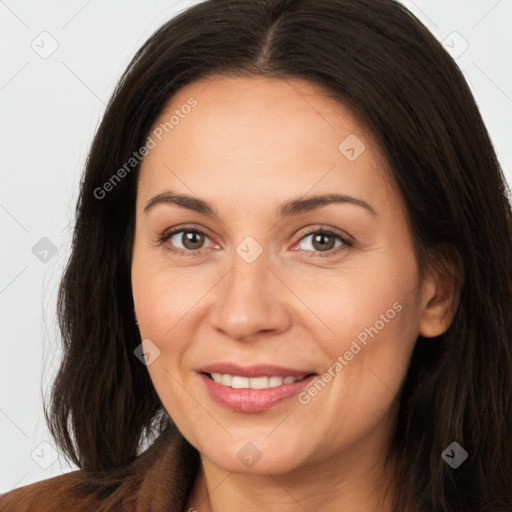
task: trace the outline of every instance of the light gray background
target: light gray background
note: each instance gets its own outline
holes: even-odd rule
[[[0,267],[0,333],[2,346],[0,362],[0,493],[74,469],[59,455],[47,429],[42,410],[42,396],[47,390],[59,363],[60,352],[55,310],[58,283],[69,254],[73,216],[81,173],[92,137],[116,82],[134,54],[152,32],[176,13],[197,2],[156,0],[135,1],[111,0],[105,2],[86,0],[31,2],[23,0],[0,0],[0,97],[2,116],[0,143],[1,164],[0,213],[2,263]],[[475,96],[510,184],[512,178],[512,0],[403,0],[404,4],[424,23],[437,38],[452,47],[450,51],[463,71]]]

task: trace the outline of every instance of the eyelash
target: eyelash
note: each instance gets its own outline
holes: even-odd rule
[[[342,245],[324,252],[322,251],[298,250],[307,253],[315,253],[308,256],[309,257],[324,257],[333,256],[348,248],[352,248],[354,244],[352,241],[329,228],[321,228],[305,233],[294,246],[298,244],[304,239],[312,235],[322,234],[332,236],[342,242]],[[207,233],[200,229],[194,226],[182,226],[169,232],[164,232],[164,234],[160,236],[159,243],[163,244],[170,239],[173,235],[184,232],[195,233],[201,234],[209,238]],[[196,250],[188,250],[176,249],[166,243],[166,250],[173,254],[195,257],[202,256],[204,252],[208,248],[203,248]]]

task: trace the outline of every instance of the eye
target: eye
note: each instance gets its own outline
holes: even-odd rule
[[[322,253],[328,253],[324,255],[331,255],[338,252],[346,247],[352,247],[353,243],[346,238],[335,232],[327,229],[322,229],[310,233],[303,236],[299,242],[295,245],[293,249],[297,248],[304,251]],[[320,254],[322,257],[324,254]]]
[[[173,253],[176,253],[188,255],[197,255],[203,252],[205,241],[210,240],[210,247],[212,243],[208,236],[201,230],[194,228],[181,228],[165,234],[160,239],[160,243],[169,242],[166,246],[167,250]]]
[[[159,240],[160,243],[165,243],[166,249],[171,253],[188,256],[201,256],[205,250],[215,245],[203,230],[193,227],[181,227],[170,232],[164,233]],[[329,229],[323,228],[305,234],[290,250],[300,250],[310,254],[310,256],[330,256],[353,246],[352,242],[349,238],[342,235]],[[205,247],[206,241],[211,242]]]

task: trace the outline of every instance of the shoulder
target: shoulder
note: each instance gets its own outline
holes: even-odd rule
[[[84,500],[85,496],[80,485],[82,471],[78,470],[58,476],[20,487],[4,494],[0,494],[0,512],[25,512],[40,511],[38,512],[65,510],[82,510],[78,505],[83,507],[86,501],[89,508],[93,503],[89,500]]]
[[[128,465],[97,473],[91,473],[81,469],[18,488],[0,496],[0,512],[57,512],[66,511],[81,512],[104,512],[117,510],[132,511],[171,510],[182,510],[196,475],[199,463],[199,453],[177,432],[172,433],[166,431],[143,453]]]
[[[107,472],[93,473],[83,470],[79,470],[30,484],[0,495],[0,512],[60,512],[64,511],[83,512],[99,512],[117,510],[134,510],[140,486],[144,479],[144,475],[131,472],[129,465]]]

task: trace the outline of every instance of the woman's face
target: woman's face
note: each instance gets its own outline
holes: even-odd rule
[[[155,125],[150,149],[142,164],[138,186],[132,274],[133,297],[150,376],[162,403],[184,436],[214,465],[233,472],[278,473],[329,461],[366,460],[376,462],[376,455],[386,445],[397,410],[398,394],[418,334],[437,335],[424,317],[435,285],[418,286],[418,269],[404,209],[374,142],[344,107],[319,93],[307,82],[245,78],[219,78],[193,83],[178,91]]]

